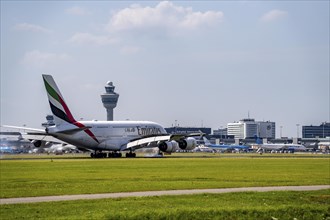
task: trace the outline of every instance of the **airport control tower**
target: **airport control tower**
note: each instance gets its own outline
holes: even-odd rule
[[[114,92],[115,87],[112,82],[109,81],[105,86],[106,93],[102,94],[101,95],[102,102],[107,111],[107,120],[109,121],[113,121],[113,110],[116,106],[118,101],[119,96],[120,95]]]

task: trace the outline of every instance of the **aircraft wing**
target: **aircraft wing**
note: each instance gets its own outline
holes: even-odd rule
[[[134,140],[128,143],[121,148],[121,151],[129,150],[131,149],[133,150],[145,147],[145,146],[154,147],[154,144],[156,144],[160,141],[166,141],[171,140],[171,136],[173,135],[166,135],[164,136],[157,136],[141,138],[141,139]]]
[[[188,137],[200,136],[205,135],[202,133],[195,133],[191,134],[176,134],[160,135],[145,137],[144,137],[130,141],[130,142],[122,146],[121,151],[130,150],[134,150],[146,147],[152,148],[150,147],[157,147],[157,143],[161,142],[162,141],[178,141]]]

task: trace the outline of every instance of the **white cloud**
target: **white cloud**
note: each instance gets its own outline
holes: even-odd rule
[[[65,10],[67,14],[82,16],[93,14],[91,12],[83,8],[78,6],[73,6],[75,7],[69,8]]]
[[[48,29],[38,25],[26,23],[19,23],[21,24],[17,24],[14,26],[14,30],[23,31],[29,31],[36,32],[47,33],[47,34],[52,32],[52,31]]]
[[[23,64],[30,67],[44,68],[45,67],[63,62],[65,62],[71,59],[72,58],[68,55],[64,53],[60,54],[52,53],[42,52],[38,50],[34,50],[32,51],[26,52],[21,62]]]
[[[124,55],[129,55],[138,53],[140,50],[141,52],[141,48],[140,47],[132,46],[125,46],[121,48],[120,53]]]
[[[219,11],[194,12],[192,8],[188,7],[185,8],[174,4],[172,2],[164,1],[153,7],[142,7],[139,5],[132,5],[128,8],[123,9],[115,13],[110,20],[107,26],[107,30],[110,31],[131,30],[134,29],[157,28],[176,29],[194,29],[198,28],[202,26],[208,26],[216,24],[222,21],[224,16],[223,12]]]
[[[278,10],[274,9],[276,10],[272,10],[266,13],[262,16],[260,20],[263,22],[270,22],[282,19],[286,17],[287,17],[288,13],[287,11]]]
[[[114,38],[112,38],[108,36],[99,36],[88,33],[75,33],[70,39],[69,41],[73,43],[80,44],[92,44],[100,46],[105,45],[113,44],[117,42],[118,42],[118,40]]]

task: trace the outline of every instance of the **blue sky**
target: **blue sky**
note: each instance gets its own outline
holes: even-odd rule
[[[284,136],[296,136],[296,124],[305,125],[316,125],[329,120],[329,1],[193,1],[156,2],[152,1],[80,1],[1,1],[1,124],[36,127],[45,121],[45,115],[50,112],[46,95],[44,91],[41,73],[48,73],[53,75],[73,114],[77,118],[105,120],[106,114],[99,97],[107,81],[113,81],[120,96],[115,113],[115,120],[148,120],[157,122],[166,127],[173,125],[176,119],[181,126],[206,126],[215,129],[248,116],[260,120],[276,121],[278,137],[280,125]]]

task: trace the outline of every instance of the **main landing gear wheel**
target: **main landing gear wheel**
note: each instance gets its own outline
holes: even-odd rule
[[[107,154],[106,153],[98,152],[94,152],[96,153],[92,153],[90,154],[91,158],[106,158],[107,156]]]
[[[136,157],[136,153],[128,152],[130,153],[126,153],[126,158],[135,158]]]
[[[114,152],[110,152],[108,155],[109,158],[118,158],[122,157],[122,153]]]

